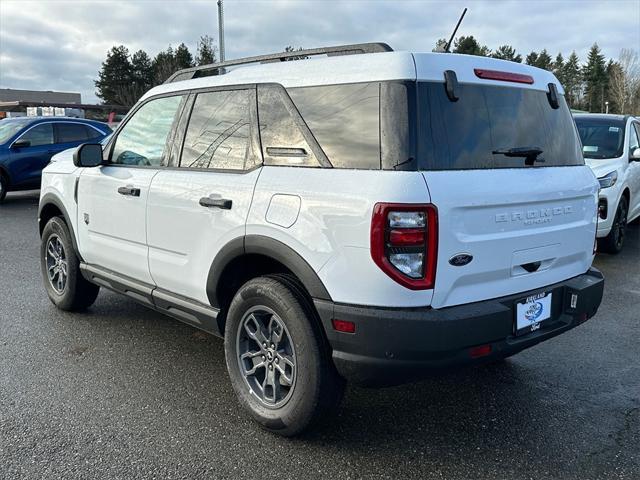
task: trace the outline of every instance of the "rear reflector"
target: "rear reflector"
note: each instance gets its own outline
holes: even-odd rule
[[[469,350],[471,358],[478,358],[486,356],[490,354],[492,350],[492,348],[490,344],[485,344],[487,345],[482,345],[474,347]]]
[[[395,246],[418,245],[422,245],[425,240],[425,233],[424,229],[395,229],[390,231],[389,236],[389,240],[391,245]]]
[[[334,319],[332,320],[333,328],[337,331],[347,333],[355,333],[356,329],[355,323],[350,321]]]
[[[492,70],[480,69],[474,69],[475,75],[480,78],[490,80],[494,80],[511,82],[529,84],[533,84],[535,80],[531,76],[522,74]]]

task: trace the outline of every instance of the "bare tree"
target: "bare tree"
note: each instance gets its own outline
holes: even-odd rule
[[[640,113],[640,98],[637,97],[640,92],[640,60],[637,52],[632,49],[622,49],[620,53],[619,58],[611,72],[610,80],[610,92],[612,99],[618,107],[620,113]]]

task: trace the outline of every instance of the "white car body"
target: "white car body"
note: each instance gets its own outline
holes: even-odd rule
[[[203,318],[223,318],[225,304],[216,290],[226,286],[219,283],[238,256],[252,255],[246,267],[270,257],[298,276],[318,309],[338,366],[368,357],[399,358],[404,346],[370,353],[347,351],[350,343],[374,324],[360,321],[357,333],[349,337],[331,330],[332,313],[347,308],[361,313],[367,308],[379,316],[396,309],[411,317],[419,311],[430,316],[442,312],[452,316],[449,322],[429,322],[440,330],[456,323],[454,318],[485,312],[481,322],[462,325],[454,340],[456,350],[516,334],[512,328],[516,299],[555,289],[554,317],[561,326],[522,342],[509,340],[493,346],[495,352],[516,352],[578,324],[592,316],[600,303],[602,278],[590,275],[597,224],[598,183],[591,169],[583,164],[573,123],[564,139],[580,160],[570,165],[525,167],[522,154],[505,168],[413,169],[314,168],[265,164],[261,149],[256,166],[240,171],[105,163],[93,168],[75,167],[71,151],[60,154],[43,172],[40,213],[41,231],[51,215],[65,216],[86,278],[206,330],[224,335],[224,328],[204,323]],[[371,82],[404,82],[411,87],[421,82],[438,92],[444,92],[443,72],[455,72],[463,96],[456,105],[465,106],[464,89],[490,87],[496,92],[507,88],[515,96],[534,91],[542,107],[572,120],[563,98],[564,90],[552,73],[526,65],[484,57],[429,53],[388,52],[256,65],[231,69],[226,74],[164,84],[149,91],[122,122],[104,152],[107,157],[124,129],[141,107],[163,98],[243,87],[259,97],[261,83],[278,84],[286,89]],[[429,205],[437,214],[437,223],[428,224],[427,233],[433,234],[438,246],[425,254],[435,262],[435,282],[427,288],[408,287],[374,261],[372,221],[380,204]],[[405,346],[422,338],[444,350],[444,334],[414,333],[415,323],[403,330]],[[599,287],[599,294],[591,294],[587,308],[577,293],[564,299],[578,284]],[[201,201],[206,198],[228,202],[228,208],[204,208]],[[519,76],[517,81],[482,77],[486,72]],[[186,127],[177,119],[169,138],[185,135]],[[483,331],[482,322],[492,322],[499,317],[499,331]],[[549,106],[557,93],[562,108]],[[135,189],[135,195],[118,193],[122,189]],[[338,367],[346,377],[354,369]],[[512,138],[499,147],[514,147]],[[387,331],[389,339],[401,335]],[[178,142],[165,144],[171,151]],[[458,315],[451,308],[463,308]]]
[[[621,155],[610,158],[599,159],[585,158],[586,164],[591,168],[598,179],[602,179],[616,171],[617,179],[614,185],[600,189],[599,198],[606,201],[606,210],[600,215],[597,234],[598,238],[606,237],[610,232],[621,197],[625,195],[629,202],[628,221],[631,222],[640,216],[640,162],[630,160],[634,144],[638,142],[634,128],[640,132],[640,121],[631,117],[626,117],[624,127],[624,144]],[[596,118],[607,119],[606,115],[595,114],[591,115],[580,114],[576,118]],[[621,117],[612,115],[611,117],[618,119]]]

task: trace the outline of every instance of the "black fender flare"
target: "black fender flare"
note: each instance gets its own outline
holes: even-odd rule
[[[83,261],[78,248],[77,239],[71,219],[71,218],[62,201],[57,196],[52,193],[46,193],[40,200],[38,211],[38,221],[39,233],[41,237],[45,225],[43,225],[41,215],[42,211],[47,205],[51,204],[57,207],[62,214],[71,235],[72,245],[79,260]]]
[[[229,264],[238,257],[248,254],[259,254],[273,259],[285,266],[299,279],[312,298],[331,301],[331,297],[323,283],[315,271],[300,254],[285,244],[272,238],[260,235],[247,235],[233,240],[223,247],[214,259],[209,271],[206,288],[208,298],[213,308],[220,308],[220,303],[217,296],[217,290],[221,275]]]

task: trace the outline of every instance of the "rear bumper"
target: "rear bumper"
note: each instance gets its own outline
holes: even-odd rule
[[[547,287],[487,301],[440,309],[424,308],[386,308],[345,305],[319,300],[315,302],[333,351],[333,361],[339,373],[348,380],[362,385],[381,386],[403,383],[422,378],[435,371],[491,361],[509,356],[573,328],[595,315],[602,299],[605,278],[597,269],[592,268],[584,274]],[[515,304],[527,297],[542,292],[553,292],[551,318],[541,324],[539,330],[520,336],[514,336]],[[356,332],[352,334],[334,331],[331,319],[353,321],[356,325]],[[473,358],[470,349],[480,345],[491,345],[491,353],[480,358]],[[575,308],[570,307],[573,293],[578,295]]]

